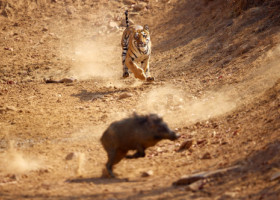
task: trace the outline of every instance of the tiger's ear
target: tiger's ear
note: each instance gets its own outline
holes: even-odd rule
[[[137,31],[134,35],[135,40],[136,39],[139,39],[139,33]]]
[[[149,31],[149,27],[146,23],[146,25],[144,25],[144,30],[145,30]]]

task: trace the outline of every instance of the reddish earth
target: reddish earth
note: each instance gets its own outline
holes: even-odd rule
[[[0,0],[0,56],[0,199],[218,199],[280,199],[280,186],[277,174],[280,170],[280,132],[280,4],[278,0],[253,1],[247,0],[212,0],[199,1],[159,0],[69,1],[48,0],[32,1]],[[161,114],[170,127],[183,136],[175,142],[163,141],[146,151],[146,157],[133,160],[122,160],[113,170],[119,175],[117,179],[100,178],[106,161],[106,155],[99,141],[101,135],[111,122],[130,115],[135,111],[142,114],[153,113]],[[140,82],[132,76],[126,79],[121,78],[122,73],[120,40],[124,29],[121,25],[127,7],[130,11],[130,18],[137,24],[146,24],[150,26],[153,49],[151,61],[151,71],[156,80],[151,83]],[[200,172],[221,169],[235,166],[235,169],[207,178],[197,188],[186,186],[173,186],[172,183],[184,175],[189,175]],[[47,84],[43,81],[50,78],[57,80],[72,77],[78,80],[72,83]],[[192,140],[192,146],[188,149],[180,152],[176,151],[185,140]],[[74,158],[66,160],[68,153],[74,153]],[[148,177],[142,177],[143,172],[152,172]]]

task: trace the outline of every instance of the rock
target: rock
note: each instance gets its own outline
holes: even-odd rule
[[[9,47],[5,47],[4,50],[12,51],[13,53],[14,49]]]
[[[280,171],[279,171],[275,173],[271,176],[270,180],[272,181],[280,179]]]
[[[129,5],[136,4],[136,1],[134,0],[123,0],[123,2],[125,5]]]
[[[183,176],[178,180],[175,182],[173,182],[173,185],[177,186],[180,185],[189,185],[196,182],[197,181],[207,178],[215,176],[221,175],[227,172],[240,169],[241,167],[238,165],[235,166],[221,169],[219,169],[211,171],[205,171],[191,175],[187,175]],[[197,187],[199,188],[200,183],[196,183],[198,184],[196,185],[191,186],[195,189]]]
[[[6,113],[8,111],[17,111],[17,108],[13,106],[5,106],[1,107],[0,105],[0,113]]]
[[[138,12],[144,9],[145,9],[146,5],[145,3],[138,3],[140,4],[136,4],[133,8],[133,11]]]
[[[203,159],[211,159],[211,156],[209,152],[207,152],[200,158]]]
[[[207,140],[203,139],[199,140],[198,139],[196,143],[198,144],[196,145],[202,145],[207,144]]]
[[[142,172],[141,177],[148,177],[153,175],[155,173],[151,170],[144,172]]]
[[[9,111],[17,111],[17,108],[13,106],[6,106],[6,110]]]
[[[118,100],[124,99],[130,97],[134,96],[130,93],[124,93],[122,94],[118,97]]]
[[[41,30],[44,32],[48,31],[48,28],[45,27]]]
[[[188,176],[184,176],[180,178],[180,179],[175,182],[173,182],[173,185],[177,186],[180,185],[189,185],[197,181],[205,178],[204,175],[204,174],[199,173],[201,174],[196,174]]]
[[[190,139],[188,140],[187,140],[182,143],[177,151],[178,152],[180,152],[188,149],[192,146],[193,142],[194,141]]]
[[[71,160],[76,157],[77,157],[77,153],[73,152],[69,153],[65,158],[65,160]]]
[[[77,81],[77,79],[73,78],[64,78],[60,80],[56,80],[48,79],[45,78],[43,79],[45,83],[72,83]]]
[[[205,183],[205,181],[203,180],[199,180],[189,185],[189,189],[193,191],[197,191],[202,189]]]

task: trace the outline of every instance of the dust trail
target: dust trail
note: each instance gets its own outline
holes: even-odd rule
[[[25,173],[31,171],[37,170],[43,167],[42,166],[42,165],[38,160],[27,157],[23,154],[17,151],[14,147],[14,143],[15,142],[11,141],[9,143],[9,149],[1,155],[0,156],[1,161],[0,166],[0,171],[7,173],[20,173],[18,174]]]
[[[80,79],[86,79],[94,77],[104,79],[120,77],[121,73],[121,68],[120,63],[121,62],[117,63],[118,59],[116,57],[116,52],[120,52],[120,49],[113,45],[108,45],[102,40],[97,41],[95,40],[91,40],[87,41],[81,42],[75,45],[75,54],[73,58],[75,62],[74,66],[72,70],[73,75],[77,76]],[[119,58],[121,56],[118,54]]]
[[[92,79],[105,86],[113,86],[120,87],[127,86],[134,87],[142,84],[142,82],[138,80],[134,79],[127,83],[122,77],[121,47],[118,41],[120,40],[121,36],[118,37],[114,36],[115,40],[110,43],[109,41],[113,40],[109,35],[107,39],[106,37],[103,38],[88,40],[81,42],[77,42],[73,45],[74,47],[74,53],[72,56],[73,66],[70,72],[70,76],[74,77],[80,80]],[[133,76],[133,74],[130,75]]]
[[[254,72],[248,75],[242,82],[224,87],[215,91],[205,91],[202,97],[198,98],[172,85],[167,85],[163,87],[153,89],[149,93],[145,95],[146,97],[139,105],[137,110],[140,112],[153,112],[162,115],[170,123],[174,126],[185,124],[185,125],[204,120],[230,112],[240,106],[254,101],[258,97],[264,94],[267,89],[271,88],[280,77],[280,59],[278,58],[280,53],[280,46],[279,46],[267,54],[258,61],[261,66]]]

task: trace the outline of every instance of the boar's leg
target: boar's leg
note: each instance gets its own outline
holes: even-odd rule
[[[122,158],[124,158],[127,152],[128,151],[115,150],[117,151],[112,151],[108,152],[108,160],[106,164],[106,168],[109,174],[113,179],[115,176],[112,169],[113,165],[117,164]]]
[[[141,157],[145,157],[145,149],[142,147],[138,147],[137,152],[135,154],[131,155],[127,155],[126,158],[128,159],[132,159]]]

